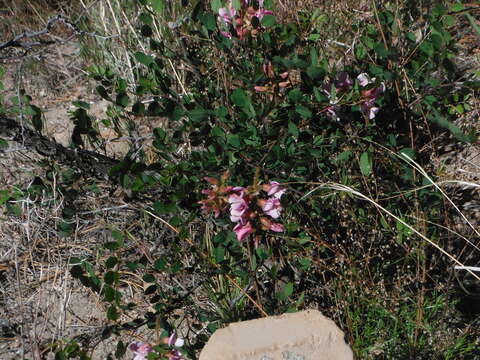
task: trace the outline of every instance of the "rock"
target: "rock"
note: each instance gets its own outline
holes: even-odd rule
[[[200,354],[200,360],[353,360],[353,352],[345,342],[343,332],[337,327],[333,321],[325,317],[318,310],[308,310],[300,312],[229,324],[231,325],[214,333]]]

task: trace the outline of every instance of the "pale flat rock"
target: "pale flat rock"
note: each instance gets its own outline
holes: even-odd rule
[[[333,321],[325,317],[318,310],[305,311],[241,322],[233,323],[227,327],[216,331],[205,346],[200,355],[200,360],[353,360],[353,352],[344,340],[344,333],[337,327]]]

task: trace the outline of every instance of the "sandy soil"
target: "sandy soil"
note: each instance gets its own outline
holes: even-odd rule
[[[94,345],[91,359],[104,359],[115,350],[116,339],[102,341],[100,336],[105,322],[105,307],[94,292],[88,291],[71,276],[66,261],[70,256],[91,255],[91,251],[98,247],[98,236],[105,237],[103,227],[89,224],[94,230],[84,232],[85,236],[76,236],[67,243],[54,233],[61,215],[51,208],[41,214],[24,204],[24,217],[14,221],[4,214],[0,214],[1,229],[0,236],[0,358],[5,360],[26,358],[39,359],[53,359],[53,353],[48,353],[49,347],[58,342],[82,334],[87,335],[77,340]],[[1,64],[7,70],[3,81],[5,88],[4,94],[7,108],[12,105],[12,98],[23,88],[33,99],[32,103],[41,108],[44,116],[44,134],[66,146],[70,146],[73,124],[69,117],[69,112],[75,109],[71,102],[79,99],[91,103],[89,114],[95,118],[98,129],[105,143],[106,155],[121,159],[129,149],[128,141],[110,141],[117,137],[114,131],[102,125],[101,121],[107,111],[108,103],[95,94],[85,73],[81,69],[85,67],[78,53],[78,44],[70,42],[51,47],[38,59],[23,62],[15,61]],[[0,182],[6,185],[27,186],[38,169],[34,164],[42,158],[37,154],[21,150],[0,154]],[[151,126],[143,125],[139,130],[145,134],[151,131]],[[60,209],[63,198],[59,194],[57,205]],[[116,216],[123,219],[128,214],[119,212]],[[133,296],[134,292],[130,290],[128,296]],[[123,339],[127,344],[131,339]]]

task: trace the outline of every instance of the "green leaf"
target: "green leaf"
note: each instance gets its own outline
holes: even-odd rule
[[[160,258],[155,261],[153,267],[154,265],[155,270],[160,271],[164,271],[166,267],[167,263],[165,259],[166,258],[162,258],[164,257]]]
[[[434,53],[434,48],[431,42],[427,41],[424,41],[419,47],[421,51],[425,54],[430,57],[432,57]]]
[[[436,33],[432,33],[431,38],[430,36],[433,45],[436,49],[440,49],[442,47],[444,40],[443,42],[443,38],[440,33],[434,32]]]
[[[157,127],[157,128],[154,129],[153,132],[154,135],[156,140],[163,144],[164,143],[167,136],[167,133],[162,129]]]
[[[125,92],[127,88],[127,81],[121,78],[117,80],[116,89],[117,92]]]
[[[250,104],[250,99],[242,89],[236,89],[232,92],[231,97],[231,99],[235,106],[244,107]]]
[[[301,270],[307,271],[311,264],[311,260],[308,258],[301,258],[303,259],[299,259],[299,262]]]
[[[285,296],[288,297],[292,295],[293,293],[294,286],[293,283],[289,282],[291,283],[286,284],[283,291]]]
[[[350,156],[351,158],[352,152],[350,151],[345,151],[341,153],[336,157],[336,161],[344,161],[349,160]]]
[[[97,86],[96,89],[97,93],[104,99],[108,101],[111,101],[111,98],[105,88],[106,87],[101,86]]]
[[[127,344],[126,346],[120,339],[118,343],[117,342],[117,347],[115,353],[115,357],[118,359],[122,358],[126,352],[127,348]]]
[[[310,51],[310,62],[312,66],[316,66],[318,63],[318,53],[316,49],[314,48],[313,47]]]
[[[30,105],[30,107],[33,111],[34,113],[32,116],[32,123],[35,129],[39,132],[41,132],[43,127],[42,114],[41,109],[34,105]]]
[[[446,28],[453,26],[455,23],[455,17],[450,15],[446,15],[443,19],[443,23]]]
[[[147,25],[143,25],[141,28],[140,33],[141,31],[142,36],[147,37],[151,37],[153,35],[153,31],[151,27],[152,26]]]
[[[412,32],[407,32],[406,35],[407,39],[408,39],[413,42],[416,42],[416,37],[414,33]]]
[[[388,51],[385,46],[382,42],[378,42],[374,47],[374,50],[379,57],[383,59],[387,58],[388,56]]]
[[[116,277],[116,272],[111,271],[107,271],[104,275],[104,280],[106,284],[111,285],[113,284],[118,276],[118,274]]]
[[[322,68],[317,66],[309,66],[307,69],[307,74],[312,80],[316,80],[323,77],[324,76],[324,72]]]
[[[118,320],[119,316],[119,314],[117,308],[116,309],[115,305],[112,305],[108,308],[107,313],[107,319],[110,320],[114,321]]]
[[[415,159],[415,153],[413,149],[409,148],[405,148],[401,150],[400,153],[403,154],[407,155],[409,158],[414,159]]]
[[[272,26],[274,25],[276,21],[275,16],[268,14],[264,16],[263,17],[261,21],[262,26],[267,28]]]
[[[72,103],[74,106],[82,108],[88,110],[90,109],[90,104],[86,102],[79,100],[77,101],[72,101]]]
[[[146,282],[148,283],[152,283],[156,282],[155,278],[152,274],[148,274],[148,273],[144,275],[143,275],[142,279]]]
[[[371,153],[367,152],[364,152],[360,157],[360,169],[362,173],[364,176],[368,176],[372,171],[373,166],[372,161],[373,161],[372,158]]]
[[[239,136],[238,136],[234,134],[230,134],[228,135],[227,136],[227,140],[228,144],[235,148],[240,148],[240,144],[241,145]]]
[[[201,23],[210,31],[214,31],[216,28],[216,20],[213,14],[209,13],[205,14],[203,14],[200,18]]]
[[[296,138],[297,136],[298,138],[299,132],[297,127],[293,122],[289,122],[288,126],[288,130],[290,134]]]
[[[113,238],[117,241],[122,241],[124,237],[124,233],[123,232],[116,229],[112,229],[114,230],[111,230],[111,234]]]
[[[115,290],[111,287],[107,285],[104,290],[104,297],[107,302],[112,302],[115,298]]]
[[[374,49],[375,45],[375,41],[371,38],[366,36],[362,36],[361,39],[367,48],[372,49]]]
[[[454,12],[459,12],[464,10],[465,8],[463,4],[459,3],[455,3],[451,8],[451,11]]]
[[[145,112],[145,106],[144,104],[140,102],[136,102],[132,107],[132,112],[136,115],[143,115]]]
[[[66,352],[64,350],[60,350],[55,353],[55,360],[67,360],[68,358]]]
[[[214,13],[218,13],[219,10],[222,6],[221,0],[212,0],[211,3],[211,8]]]
[[[241,0],[234,0],[232,1],[232,5],[236,10],[240,10],[242,6],[241,4]]]
[[[74,265],[70,270],[71,276],[78,279],[79,278],[83,275],[84,272],[81,266],[79,265]]]
[[[118,93],[116,97],[116,104],[123,107],[127,107],[129,102],[129,98],[127,94],[123,92],[122,93]]]
[[[71,257],[68,262],[69,265],[78,265],[82,263],[82,260],[79,258],[75,257]]]
[[[153,23],[153,19],[151,15],[147,13],[141,13],[139,17],[139,20],[145,24],[150,25],[154,24]]]
[[[470,23],[470,24],[474,29],[476,32],[479,37],[480,35],[480,27],[477,23],[474,17],[470,15],[471,14],[467,12],[466,14],[465,14]]]
[[[202,108],[196,108],[188,112],[188,114],[190,119],[194,124],[202,122],[203,120],[209,116],[209,111]]]
[[[154,202],[153,207],[156,213],[160,215],[162,215],[172,213],[177,211],[179,209],[178,208],[175,203],[163,203],[159,201],[155,201],[157,202]]]
[[[222,106],[220,107],[216,110],[216,114],[218,117],[225,118],[228,114],[228,109],[226,107]]]
[[[292,89],[294,90],[289,91],[288,96],[287,94],[288,99],[292,102],[297,102],[301,101],[303,97],[303,93],[298,89]]]
[[[106,268],[109,269],[113,268],[118,262],[118,261],[117,257],[113,256],[112,256],[108,258],[106,262]]]
[[[312,117],[312,112],[306,107],[301,105],[297,105],[295,109],[296,112],[302,116],[302,118],[308,119]]]
[[[364,59],[367,55],[367,51],[365,47],[362,43],[358,43],[356,47],[355,48],[355,55],[357,58],[358,59]]]
[[[224,138],[225,134],[224,130],[220,127],[218,126],[214,126],[211,131],[211,135],[214,137],[220,138]]]
[[[225,259],[225,249],[221,246],[214,248],[214,253],[215,261],[217,264],[223,262]]]
[[[148,66],[153,63],[154,63],[154,58],[151,56],[147,55],[142,52],[136,52],[134,55],[135,59],[142,64],[146,66]]]
[[[165,1],[163,0],[150,0],[150,3],[154,11],[158,13],[163,13],[165,6]]]
[[[120,244],[117,242],[108,242],[104,244],[104,247],[109,250],[116,250],[120,248]]]

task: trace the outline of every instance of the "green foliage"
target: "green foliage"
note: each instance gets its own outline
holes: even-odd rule
[[[80,346],[77,341],[72,340],[67,343],[63,346],[59,344],[54,346],[55,354],[55,360],[65,360],[74,358],[75,359],[84,360],[88,360],[92,359],[88,356],[86,351],[82,350]]]
[[[435,337],[435,332],[442,331],[445,325],[433,326],[435,320],[441,317],[446,305],[444,295],[433,293],[423,300],[422,309],[406,295],[394,309],[381,304],[378,299],[361,299],[352,303],[348,313],[349,320],[353,322],[357,332],[353,346],[360,359],[385,358],[419,357],[423,355],[416,353],[420,348],[424,356],[430,353],[433,357],[435,345],[430,340]],[[439,339],[443,345],[440,353],[447,358],[461,357],[472,353],[475,342],[465,336],[461,336],[456,339]],[[423,315],[420,325],[418,315],[420,311]]]
[[[0,113],[1,115],[4,111],[3,106],[3,101],[4,101],[2,92],[5,90],[5,87],[2,81],[3,77],[4,77],[5,71],[3,67],[0,67]]]
[[[110,229],[109,240],[99,246],[97,258],[70,258],[71,275],[105,301],[106,337],[143,326],[171,331],[175,324],[167,318],[178,308],[193,309],[189,315],[204,332],[185,348],[190,355],[203,346],[209,335],[229,322],[292,311],[321,303],[327,313],[342,321],[358,355],[366,359],[376,352],[392,359],[408,354],[419,358],[442,354],[451,358],[469,353],[473,342],[459,335],[451,348],[432,345],[437,339],[434,328],[443,321],[440,309],[450,305],[448,297],[426,289],[424,303],[416,303],[420,292],[399,276],[405,269],[418,268],[428,271],[422,259],[427,255],[406,223],[413,215],[426,233],[436,238],[437,230],[427,224],[441,221],[442,199],[419,172],[389,154],[405,153],[423,165],[429,164],[420,150],[446,129],[458,140],[473,141],[475,137],[454,123],[468,109],[470,96],[479,89],[476,82],[457,82],[462,75],[455,65],[456,45],[450,29],[456,21],[449,12],[461,11],[459,7],[432,6],[423,18],[406,4],[394,9],[391,1],[373,9],[372,19],[351,20],[358,38],[350,64],[342,68],[330,68],[333,61],[319,44],[328,13],[300,14],[297,23],[283,23],[268,12],[234,27],[217,16],[223,1],[197,2],[182,10],[183,19],[157,30],[157,17],[172,17],[171,3],[161,0],[139,0],[138,35],[145,37],[142,50],[129,52],[132,79],[123,72],[100,64],[89,67],[90,77],[97,82],[96,92],[110,104],[103,123],[120,135],[135,136],[133,118],[143,118],[146,122],[161,117],[168,120],[168,128],[154,128],[148,161],[143,147],[134,148],[108,174],[130,198],[144,202],[141,213],[145,221],[159,221],[174,233],[174,240],[147,235],[147,241],[157,244],[154,256],[138,245],[138,239],[127,230]],[[227,215],[213,218],[201,213],[199,204],[206,196],[204,177],[220,178],[229,177],[229,185],[259,189],[273,180],[290,187],[281,203],[283,232],[259,231],[238,243]],[[85,137],[92,147],[100,147],[99,133],[87,102],[77,101],[70,117],[74,124],[72,145],[83,146]],[[319,182],[345,184],[378,200],[402,221],[390,222],[372,206],[349,195],[310,190]],[[132,276],[143,281],[143,295],[153,311],[140,313],[136,304],[126,303],[120,286]],[[182,279],[200,273],[200,286],[213,306],[203,307],[189,298],[198,286],[162,286],[166,278]],[[402,287],[401,295],[390,290],[392,307],[365,295],[370,290],[365,284],[378,282]],[[21,216],[21,208],[15,203],[29,192],[1,191],[0,202],[12,215]],[[42,131],[41,112],[24,93],[16,102],[25,106],[35,128]],[[72,235],[76,210],[66,206],[58,229],[62,237]],[[60,188],[66,192],[77,176],[64,171]],[[58,351],[58,358],[67,358],[78,350],[75,344]],[[360,297],[343,288],[342,281],[364,293]],[[232,1],[241,16],[248,16],[240,1]],[[432,270],[432,284],[445,280]],[[116,349],[119,357],[126,351],[121,341]],[[62,172],[50,164],[49,171]]]

